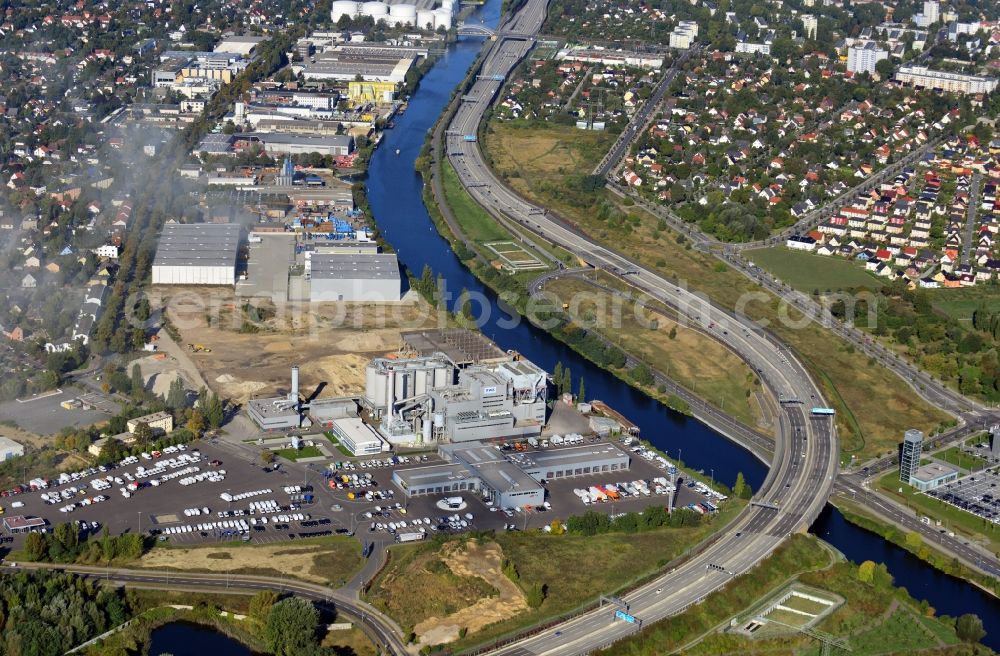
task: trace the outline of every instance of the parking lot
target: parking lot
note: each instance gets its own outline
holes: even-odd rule
[[[591,510],[608,514],[636,511],[653,504],[666,505],[666,493],[629,493],[631,481],[652,481],[665,475],[663,464],[633,451],[630,470],[547,481],[546,506],[526,509],[503,509],[488,505],[477,493],[449,494],[463,499],[455,508],[444,504],[442,494],[408,498],[392,483],[393,470],[438,464],[442,459],[430,454],[340,461],[340,470],[320,464],[283,464],[265,468],[232,445],[211,440],[142,457],[131,457],[105,471],[94,468],[62,483],[53,480],[48,488],[0,498],[6,514],[45,518],[49,528],[65,521],[80,521],[86,533],[99,534],[106,526],[111,533],[145,532],[176,545],[238,539],[261,544],[338,532],[356,534],[363,543],[391,543],[398,535],[415,532],[490,530],[522,530],[547,526],[554,518],[564,519]],[[683,477],[678,480],[675,508],[712,500]],[[585,504],[575,489],[617,484],[620,498]]]
[[[1000,475],[996,469],[979,472],[925,493],[930,496],[992,522],[1000,524]]]
[[[67,387],[56,393],[48,393],[34,397],[0,403],[0,419],[11,421],[24,430],[41,435],[50,435],[67,426],[80,427],[107,420],[109,416],[120,411],[119,405],[102,394],[76,387]],[[60,405],[64,401],[68,401],[77,398],[86,399],[89,409],[77,408],[67,410]]]

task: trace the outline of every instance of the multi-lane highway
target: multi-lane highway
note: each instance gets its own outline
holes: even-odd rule
[[[484,115],[506,78],[532,47],[524,35],[536,34],[544,18],[546,0],[530,0],[498,30],[497,40],[488,46],[479,75],[455,113],[447,129],[445,151],[466,189],[481,205],[573,253],[582,261],[620,276],[652,298],[674,307],[683,321],[695,323],[742,356],[777,397],[799,402],[782,405],[775,441],[775,455],[767,478],[754,503],[722,534],[689,561],[624,597],[632,614],[644,621],[654,621],[681,611],[764,559],[793,531],[806,528],[826,503],[837,473],[838,447],[832,419],[811,417],[807,405],[823,405],[820,393],[800,362],[771,337],[741,317],[732,316],[703,297],[665,279],[627,257],[597,243],[544,210],[528,202],[502,184],[487,165],[475,139]],[[613,611],[605,609],[585,613],[553,629],[498,649],[501,654],[583,654],[634,631],[636,625],[614,620]]]

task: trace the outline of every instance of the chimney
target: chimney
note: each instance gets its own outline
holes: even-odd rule
[[[297,402],[299,399],[299,367],[293,366],[291,372],[291,384],[290,399]]]

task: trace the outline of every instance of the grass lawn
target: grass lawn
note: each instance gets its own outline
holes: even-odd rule
[[[287,448],[272,451],[276,455],[291,461],[306,458],[323,457],[323,453],[318,447],[312,446],[305,446],[298,449]]]
[[[928,290],[929,297],[935,310],[963,322],[971,323],[973,313],[981,304],[985,306],[989,312],[1000,312],[1000,287],[992,285],[978,285],[970,288]]]
[[[822,256],[782,247],[774,247],[745,252],[745,257],[761,268],[769,272],[796,289],[808,293],[817,290],[821,293],[830,290],[851,289],[864,286],[873,289],[879,289],[884,285],[883,281],[864,269],[862,265],[837,257]]]
[[[609,192],[599,192],[581,202],[569,191],[579,188],[579,176],[588,174],[594,162],[600,159],[593,133],[583,134],[572,128],[545,126],[519,129],[507,124],[492,125],[485,141],[498,170],[516,190],[549,207],[599,241],[627,254],[665,275],[709,296],[720,305],[732,309],[749,298],[746,294],[763,290],[735,271],[718,269],[718,259],[690,248],[690,244],[678,242],[676,235],[658,226],[658,220],[633,206],[620,205],[630,218],[624,225],[612,225],[600,218],[593,208],[604,200],[616,202]],[[744,308],[750,318],[767,320],[769,328],[807,360],[824,389],[824,395],[837,411],[838,433],[846,461],[853,455],[861,460],[894,452],[900,436],[909,427],[930,433],[952,421],[951,417],[920,399],[898,376],[870,362],[869,358],[816,324],[783,321],[777,298],[765,291],[762,300],[755,297]],[[801,316],[791,308],[786,315],[794,321]]]
[[[332,443],[341,454],[348,457],[353,457],[353,455],[347,448],[343,446],[335,436],[330,431],[326,431],[322,434],[327,438],[328,441]]]
[[[988,464],[986,460],[974,454],[963,453],[960,448],[956,446],[933,454],[937,458],[945,461],[965,470],[980,469]]]
[[[893,471],[879,479],[878,484],[880,488],[922,515],[928,516],[932,521],[939,520],[943,521],[943,527],[954,531],[976,541],[986,541],[989,545],[989,549],[994,552],[1000,551],[1000,528],[970,513],[918,492],[911,487],[900,482],[898,478],[898,472]]]
[[[471,197],[461,185],[457,174],[450,162],[446,161],[442,163],[442,186],[446,201],[454,214],[466,236],[471,240],[480,243],[490,241],[510,240],[511,236],[508,231],[499,225],[496,220]]]
[[[663,372],[717,407],[723,407],[729,413],[750,427],[756,427],[761,414],[760,406],[749,392],[760,390],[752,370],[736,355],[716,340],[692,329],[687,329],[660,315],[639,311],[658,322],[655,328],[638,320],[634,306],[626,301],[620,312],[616,310],[619,299],[579,278],[563,278],[549,281],[544,289],[557,295],[560,304],[569,304],[568,311],[576,323],[595,327],[605,338],[618,343],[626,350],[641,357]],[[601,284],[625,289],[623,284],[607,275],[600,278]],[[670,338],[671,331],[675,331],[675,338]]]

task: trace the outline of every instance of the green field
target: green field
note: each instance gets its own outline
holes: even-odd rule
[[[323,457],[323,454],[318,447],[312,446],[305,446],[299,449],[286,448],[274,451],[275,455],[292,461],[305,458]]]
[[[934,454],[935,457],[965,470],[980,469],[987,465],[987,461],[977,455],[971,454],[963,453],[959,447],[951,447],[943,451]]]
[[[745,251],[745,257],[761,268],[769,272],[796,289],[805,292],[850,289],[863,286],[872,289],[878,289],[885,285],[882,280],[864,269],[862,265],[837,257],[824,256],[796,251],[783,247],[774,247]]]
[[[935,311],[963,322],[971,322],[973,313],[981,304],[985,306],[989,312],[1000,312],[1000,288],[992,285],[980,285],[975,287],[956,289],[939,289],[927,291]]]
[[[442,186],[447,204],[451,209],[467,238],[475,242],[498,241],[511,240],[511,235],[469,195],[461,185],[457,173],[449,162],[445,161],[442,165]]]

